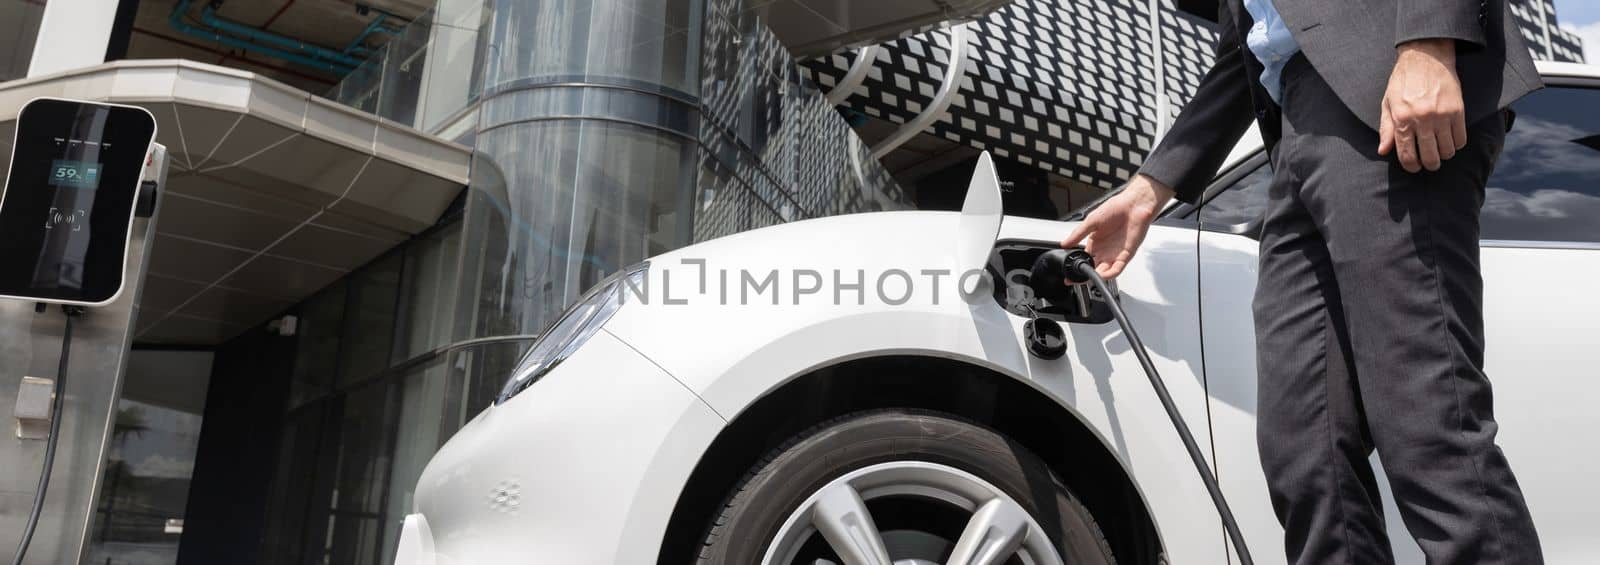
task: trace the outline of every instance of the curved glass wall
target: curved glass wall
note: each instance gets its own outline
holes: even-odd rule
[[[702,0],[490,0],[493,13],[489,28],[488,58],[484,81],[486,93],[525,83],[590,82],[634,85],[647,90],[663,89],[688,94],[696,90]]]
[[[535,334],[592,284],[625,265],[694,242],[797,219],[853,212],[909,208],[909,199],[817,89],[801,79],[793,59],[757,16],[756,4],[739,0],[490,0],[490,10],[472,184],[469,190],[455,339]]]
[[[480,246],[468,250],[463,292],[475,293],[474,303],[462,313],[467,338],[537,332],[587,288],[623,266],[686,244],[693,151],[691,140],[649,127],[597,119],[557,119],[515,123],[479,132],[479,168],[491,162],[505,182],[476,184],[471,191],[469,229],[478,233]]]
[[[619,268],[691,242],[699,102],[699,54],[702,0],[491,0],[473,179],[467,202],[466,251],[462,264],[457,339],[537,333],[585,289]]]

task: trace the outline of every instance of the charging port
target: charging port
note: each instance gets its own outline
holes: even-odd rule
[[[1059,243],[1013,240],[1001,240],[994,246],[987,269],[993,279],[1004,283],[995,285],[994,298],[1007,311],[1022,317],[1051,319],[1059,322],[1085,324],[1100,324],[1112,322],[1115,318],[1108,301],[1114,298],[1105,296],[1100,290],[1089,284],[1070,284],[1065,280],[1056,281],[1059,287],[1048,286],[1048,281],[1037,283],[1033,280],[1032,269],[1039,257],[1047,252],[1060,249]],[[1108,283],[1112,293],[1116,292],[1115,281]]]

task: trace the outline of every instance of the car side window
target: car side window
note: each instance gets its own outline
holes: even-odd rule
[[[1248,225],[1255,225],[1262,216],[1267,202],[1267,192],[1272,176],[1271,168],[1263,161],[1253,165],[1254,169],[1231,183],[1200,206],[1198,216],[1202,227],[1213,230],[1243,233],[1239,230]]]
[[[1496,168],[1487,185],[1481,217],[1481,237],[1486,240],[1600,243],[1600,111],[1600,89],[1554,86],[1531,94],[1513,105],[1517,115]]]

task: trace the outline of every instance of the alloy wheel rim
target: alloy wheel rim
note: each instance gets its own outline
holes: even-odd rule
[[[837,565],[938,565],[997,565],[1020,562],[1026,565],[1060,565],[1064,562],[1046,533],[1020,504],[992,484],[967,472],[946,465],[917,461],[900,461],[872,465],[841,476],[814,492],[792,512],[769,544],[761,565],[815,565],[834,561],[801,556],[823,542],[840,560]],[[949,511],[935,513],[945,516],[944,526],[954,526],[953,521],[966,520],[958,529],[944,528],[946,532],[960,531],[955,540],[935,532],[880,527],[869,507],[890,504],[932,504]]]

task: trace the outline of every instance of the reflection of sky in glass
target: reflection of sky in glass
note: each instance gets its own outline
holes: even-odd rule
[[[1600,132],[1600,118],[1582,105],[1600,101],[1600,92],[1575,89],[1549,89],[1532,95],[1517,105],[1519,115],[1485,194],[1486,198],[1482,213],[1482,235],[1484,239],[1600,242],[1600,151],[1576,142]]]
[[[114,436],[108,459],[112,464],[104,481],[93,524],[87,563],[113,563],[119,565],[171,565],[176,562],[179,536],[165,529],[168,519],[182,519],[202,422],[201,415],[160,405],[123,398],[119,402]]]
[[[119,434],[111,456],[112,460],[121,460],[127,463],[132,474],[143,477],[188,479],[192,472],[202,417],[199,415],[127,399],[121,399],[118,408],[124,410],[132,409],[140,422],[146,429]]]

